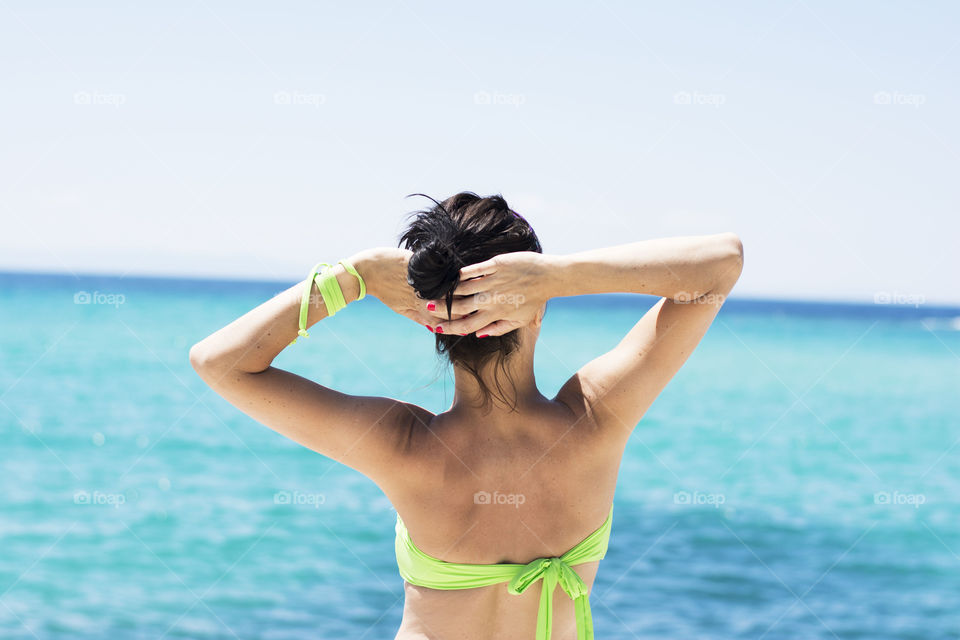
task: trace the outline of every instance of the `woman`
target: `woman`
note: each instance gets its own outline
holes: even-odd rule
[[[742,245],[734,233],[652,240],[567,255],[543,254],[534,230],[499,197],[461,193],[414,215],[400,242],[404,249],[379,248],[363,251],[327,270],[322,288],[311,277],[267,301],[192,347],[190,362],[212,388],[244,412],[283,435],[367,475],[383,490],[397,510],[397,558],[405,583],[405,608],[397,638],[476,639],[593,637],[588,595],[609,538],[613,497],[622,453],[635,425],[700,341],[742,271]],[[397,399],[348,395],[271,366],[273,360],[296,336],[303,292],[307,291],[305,327],[324,319],[336,291],[339,287],[346,305],[366,292],[433,332],[437,350],[452,362],[456,388],[450,409],[439,414]],[[534,376],[534,351],[548,298],[625,291],[662,297],[610,351],[583,365],[551,399],[539,392]]]

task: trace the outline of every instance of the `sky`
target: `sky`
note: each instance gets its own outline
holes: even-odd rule
[[[0,218],[1,270],[299,280],[316,261],[332,262],[369,246],[395,245],[405,215],[426,201],[405,196],[419,191],[440,199],[462,190],[501,195],[535,227],[547,253],[566,253],[664,236],[738,232],[745,247],[745,266],[734,296],[959,305],[960,157],[960,6],[954,3],[712,2],[383,2],[361,3],[269,2],[60,3],[0,0]]]

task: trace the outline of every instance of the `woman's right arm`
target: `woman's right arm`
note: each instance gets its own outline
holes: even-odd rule
[[[743,261],[742,243],[734,233],[660,239],[575,254],[562,259],[558,270],[560,295],[612,292],[631,292],[662,296],[614,348],[584,365],[565,384],[555,398],[571,407],[578,416],[588,415],[599,428],[609,433],[619,444],[624,444],[637,424],[659,394],[686,361],[706,332],[741,274]]]
[[[548,297],[620,292],[648,294],[662,297],[612,350],[585,364],[558,392],[556,399],[571,407],[578,416],[589,414],[597,426],[626,439],[659,393],[688,358],[712,322],[742,271],[743,253],[741,241],[733,232],[713,235],[656,239],[560,256],[525,253],[505,254],[463,269],[461,284],[455,292],[466,297],[455,302],[453,312],[459,318],[442,322],[445,332],[502,334],[528,322]]]

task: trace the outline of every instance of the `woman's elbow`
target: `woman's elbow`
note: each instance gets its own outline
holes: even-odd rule
[[[743,262],[743,245],[739,236],[734,232],[724,232],[719,235],[724,246],[726,252],[734,262]]]
[[[718,269],[718,283],[715,288],[731,289],[742,273],[743,263],[743,245],[739,236],[733,232],[718,233],[718,241],[721,246],[720,250],[722,258],[719,262]]]
[[[198,373],[210,370],[216,366],[216,360],[212,358],[209,351],[201,341],[193,345],[189,351],[189,361],[194,370]]]
[[[717,235],[721,247],[721,251],[725,261],[732,264],[742,266],[743,260],[743,245],[739,235],[733,232],[725,232]]]

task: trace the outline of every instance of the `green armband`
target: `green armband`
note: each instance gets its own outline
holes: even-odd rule
[[[342,265],[348,273],[356,277],[359,283],[359,294],[357,300],[360,300],[364,298],[366,293],[366,287],[363,279],[355,268],[346,260],[339,260],[338,263]]]
[[[311,270],[309,275],[302,295],[299,319],[299,327],[298,336],[309,337],[306,326],[310,298],[314,281],[321,266],[330,267],[329,263],[321,262],[315,265]],[[294,338],[290,345],[295,344],[298,338]]]
[[[329,317],[346,306],[342,290],[336,278],[333,265],[322,262],[313,267],[308,277],[301,301],[298,336],[309,337],[306,327],[309,305],[313,284],[316,283]],[[346,260],[341,260],[337,262],[342,265],[347,272],[356,277],[359,283],[359,290],[358,301],[366,296],[366,286],[363,279],[353,265]],[[297,338],[293,339],[291,345],[296,343]],[[320,267],[327,267],[321,271],[320,271]]]

